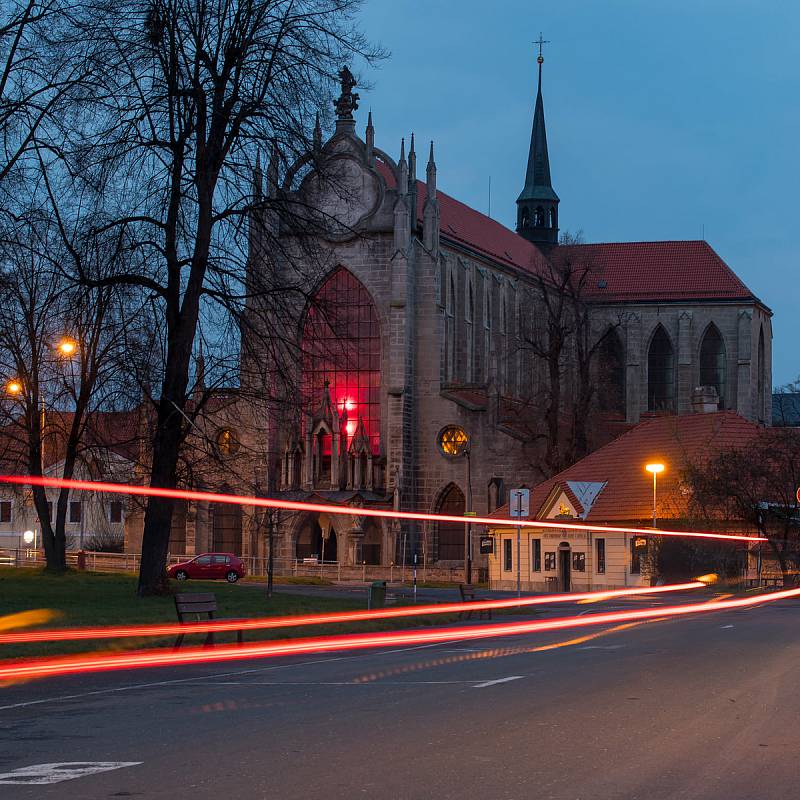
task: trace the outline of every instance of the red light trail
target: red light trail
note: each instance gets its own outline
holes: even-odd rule
[[[354,516],[366,516],[382,518],[464,523],[466,518],[462,516],[364,508],[353,508],[330,504],[301,502],[276,499],[134,485],[33,476],[0,475],[0,482],[18,485],[35,486],[132,495],[137,496],[153,496],[173,499],[201,501],[266,508]],[[564,529],[593,532],[625,533],[752,542],[767,541],[765,537],[718,533],[614,526],[533,520],[517,518],[469,517],[470,523],[488,525],[494,527],[514,527]]]
[[[477,601],[466,604],[462,602],[416,606],[405,606],[392,609],[334,612],[305,615],[190,623],[186,624],[177,623],[34,630],[0,633],[0,644],[26,644],[49,641],[63,641],[171,635],[294,627],[380,619],[400,618],[439,614],[458,613],[585,600],[602,600],[635,595],[646,595],[694,589],[706,586],[701,581],[657,587],[640,587],[620,590],[554,595],[541,595]]]
[[[771,602],[800,596],[800,589],[792,589],[745,598],[685,605],[534,621],[430,629],[425,631],[403,631],[318,637],[291,641],[258,643],[212,649],[197,647],[180,651],[147,650],[124,653],[73,656],[37,659],[20,662],[0,662],[0,681],[15,681],[93,672],[234,661],[238,660],[342,651],[484,639],[606,624],[612,624],[665,617],[685,616],[702,613],[752,607]]]

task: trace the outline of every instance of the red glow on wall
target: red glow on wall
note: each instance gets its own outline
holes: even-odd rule
[[[380,324],[372,299],[364,286],[347,269],[339,268],[321,286],[307,314],[303,332],[304,350],[303,366],[304,392],[312,412],[320,406],[327,380],[332,403],[339,412],[347,411],[347,433],[350,439],[355,432],[358,421],[362,417],[374,454],[379,453],[380,424]],[[330,438],[322,442],[324,455],[330,456]]]
[[[13,681],[94,672],[206,663],[217,663],[248,659],[377,648],[476,640],[576,628],[699,614],[751,607],[800,596],[800,588],[736,599],[675,606],[567,617],[553,619],[402,631],[329,636],[277,642],[273,641],[215,648],[188,648],[176,651],[152,650],[34,659],[22,661],[0,662],[0,681]]]
[[[255,507],[281,509],[311,513],[322,513],[352,516],[353,510],[346,506],[227,494],[95,481],[71,480],[51,477],[0,475],[0,483],[70,489],[75,490],[124,494],[135,496],[156,496],[181,500],[214,502]],[[472,523],[489,525],[494,528],[519,526],[525,528],[548,529],[667,536],[749,542],[768,541],[765,537],[721,533],[613,526],[575,523],[563,521],[547,521],[475,516],[470,518]],[[464,522],[464,518],[448,515],[439,515],[420,512],[404,512],[363,507],[358,509],[358,515],[377,518]]]

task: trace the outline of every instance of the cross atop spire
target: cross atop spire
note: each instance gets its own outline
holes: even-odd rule
[[[541,65],[544,61],[542,52],[544,44],[548,44],[551,42],[548,40],[544,40],[541,32],[538,40],[534,41],[534,45],[538,45],[539,49],[539,54],[537,60],[537,62]]]

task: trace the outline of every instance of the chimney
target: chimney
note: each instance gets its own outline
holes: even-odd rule
[[[700,386],[693,389],[691,400],[691,404],[693,413],[710,413],[719,411],[719,397],[715,386]]]

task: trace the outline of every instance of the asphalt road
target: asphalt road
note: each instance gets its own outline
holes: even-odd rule
[[[0,691],[0,774],[0,797],[5,798],[320,798],[519,798],[589,800],[685,798],[785,800],[797,796],[800,767],[798,668],[800,661],[800,602],[785,601],[764,608],[648,623],[616,630],[584,629],[555,634],[325,656],[74,677],[5,688]],[[71,767],[37,768],[55,783],[20,785],[6,773],[53,762],[75,762]],[[90,774],[86,762],[110,762],[108,771]],[[599,604],[568,609],[590,613],[606,608]]]

